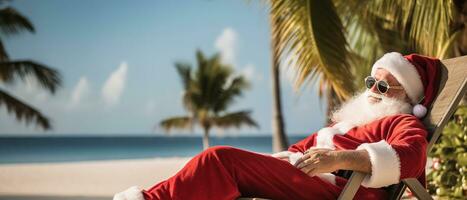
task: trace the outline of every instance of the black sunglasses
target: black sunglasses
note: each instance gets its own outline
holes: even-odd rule
[[[387,92],[390,88],[395,89],[403,89],[403,87],[401,86],[390,86],[387,82],[383,80],[379,81],[374,78],[375,77],[369,76],[365,78],[365,84],[368,89],[370,89],[376,84],[377,87],[376,87],[378,91],[382,94],[388,93]]]

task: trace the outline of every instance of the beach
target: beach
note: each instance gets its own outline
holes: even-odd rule
[[[142,188],[148,188],[156,183],[165,179],[171,176],[181,169],[185,163],[189,160],[189,157],[174,157],[170,158],[159,158],[103,161],[87,161],[60,163],[43,163],[21,164],[0,164],[0,199],[9,199],[13,200],[26,199],[67,199],[71,200],[86,199],[110,199],[116,193],[134,185],[138,185]]]
[[[119,160],[97,161],[88,161],[57,163],[8,164],[0,164],[0,200],[98,200],[111,199],[115,193],[122,191],[131,186],[136,185],[146,189],[163,180],[168,178],[173,175],[185,165],[189,161],[190,157],[173,157],[169,158],[158,158]],[[428,167],[432,165],[431,159],[427,159],[427,173],[432,169]]]

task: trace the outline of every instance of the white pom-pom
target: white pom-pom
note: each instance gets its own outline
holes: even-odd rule
[[[421,118],[425,116],[427,112],[427,108],[424,106],[420,104],[418,104],[414,106],[413,109],[413,113],[416,117]]]

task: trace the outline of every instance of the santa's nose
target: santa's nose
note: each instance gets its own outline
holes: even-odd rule
[[[375,93],[380,94],[380,93],[377,88],[377,84],[374,84],[370,89],[371,92]]]

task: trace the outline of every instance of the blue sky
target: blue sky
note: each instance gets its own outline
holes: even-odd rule
[[[41,135],[88,134],[162,134],[162,129],[153,126],[166,117],[185,114],[181,102],[182,87],[174,67],[176,61],[194,62],[196,49],[200,49],[209,55],[220,51],[224,62],[234,65],[236,72],[244,75],[252,82],[252,88],[245,93],[230,110],[249,109],[253,110],[253,118],[261,125],[259,130],[246,128],[221,131],[214,129],[214,134],[269,134],[271,130],[271,101],[269,25],[266,6],[255,1],[192,0],[188,1],[104,1],[82,0],[78,1],[46,0],[38,1],[16,0],[10,4],[33,21],[36,29],[36,34],[25,33],[7,38],[1,37],[12,59],[32,59],[58,69],[63,77],[63,86],[54,96],[35,86],[34,79],[13,85],[0,85],[1,88],[36,107],[52,120],[53,131],[44,132],[33,125],[17,122],[12,115],[8,115],[4,106],[0,107],[0,134],[37,134]],[[309,87],[298,94],[294,91],[288,73],[284,69],[282,85],[286,127],[288,134],[300,134],[309,133],[321,127],[324,122],[324,101],[320,103],[315,90]],[[174,133],[186,134],[187,130]]]

